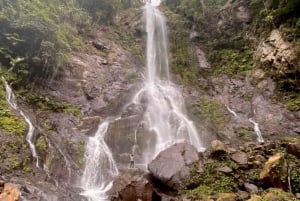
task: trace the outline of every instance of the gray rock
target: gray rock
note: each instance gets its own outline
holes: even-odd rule
[[[167,149],[163,151],[149,164],[148,168],[150,172],[155,178],[159,180],[164,184],[168,186],[173,189],[177,189],[183,184],[184,180],[188,178],[193,164],[198,163],[200,168],[202,167],[202,163],[200,162],[200,158],[196,148],[189,144],[183,143],[179,143],[181,144],[176,144]]]
[[[237,152],[233,154],[232,153],[231,159],[240,165],[247,165],[248,163],[248,157],[246,153],[242,152]]]
[[[197,55],[200,68],[203,68],[210,69],[211,67],[208,61],[204,52],[199,47],[196,51]]]
[[[295,143],[289,144],[288,144],[286,148],[286,152],[295,156],[298,158],[300,158],[300,142]]]
[[[245,183],[244,186],[247,192],[252,193],[257,193],[258,191],[258,187],[256,185],[249,183]]]
[[[225,166],[227,167],[221,167],[217,169],[219,171],[225,173],[231,173],[233,170],[229,167]]]
[[[152,185],[148,180],[148,174],[145,172],[139,169],[125,169],[127,170],[122,170],[120,174],[118,176],[114,181],[112,189],[110,190],[108,194],[110,195],[112,201],[126,201],[141,200],[145,201],[160,200],[160,195],[157,194],[154,189]]]

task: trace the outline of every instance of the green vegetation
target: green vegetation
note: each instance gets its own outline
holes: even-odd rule
[[[35,144],[37,150],[45,152],[47,151],[47,143],[44,136],[40,136],[37,140]]]
[[[212,60],[212,63],[214,67],[214,69],[212,73],[215,75],[226,75],[233,76],[242,75],[244,76],[253,68],[254,62],[252,57],[253,51],[245,47],[247,49],[223,49],[212,51],[209,53],[208,57],[211,62]]]
[[[285,201],[299,201],[299,199],[295,198],[293,195],[293,194],[286,192],[281,189],[273,188],[271,188],[267,190],[262,197],[262,200],[271,201],[278,201],[276,200]]]
[[[251,132],[253,131],[248,128],[241,127],[237,129],[236,132],[238,137],[239,137],[244,141],[249,142],[253,140],[251,137]]]
[[[142,14],[141,10],[138,9],[134,7],[118,12],[119,18],[112,26],[110,30],[109,29],[110,33],[111,40],[113,40],[122,45],[122,47],[129,51],[140,61],[145,63],[144,53],[140,51],[142,51],[142,44],[144,42],[142,39],[143,35],[144,37],[144,32],[140,23],[137,22],[141,22]],[[123,64],[125,66],[129,64]]]
[[[77,107],[69,104],[67,103],[63,103],[55,101],[48,97],[34,94],[32,93],[28,93],[30,94],[24,94],[27,98],[28,103],[32,106],[39,109],[46,111],[50,111],[54,112],[71,114],[77,117],[81,117],[81,112],[80,108]]]
[[[189,197],[200,199],[205,199],[214,194],[219,193],[225,193],[234,192],[237,188],[237,183],[232,175],[228,174],[228,175],[221,172],[216,169],[223,167],[229,167],[235,170],[238,166],[230,160],[226,159],[225,160],[219,161],[214,160],[210,160],[205,163],[203,168],[204,172],[202,173],[198,173],[195,168],[192,169],[191,174],[191,178],[188,179],[189,182],[193,181],[193,185],[194,189],[190,190],[184,190],[185,194]]]
[[[224,112],[222,110],[221,105],[216,102],[215,101],[204,98],[203,97],[200,101],[199,114],[200,115],[205,118],[208,118],[217,129],[219,129],[228,122],[230,121],[230,117]]]
[[[21,167],[22,163],[21,159],[17,156],[16,155],[12,155],[14,156],[11,156],[9,160],[10,160],[9,166],[7,168],[8,170],[17,169]]]
[[[299,166],[295,166],[291,168],[290,173],[291,183],[292,191],[295,192],[300,192],[300,166],[298,165]]]
[[[20,117],[15,114],[9,106],[6,100],[6,92],[4,87],[1,83],[0,88],[0,128],[12,134],[18,135],[17,136],[21,139],[23,139],[23,135],[25,134],[27,126],[25,121]]]
[[[0,61],[6,68],[12,68],[16,74],[24,79],[50,78],[56,73],[59,68],[63,68],[66,64],[68,60],[67,53],[74,48],[81,44],[82,39],[78,34],[79,30],[84,30],[91,23],[88,15],[84,10],[77,7],[75,1],[68,0],[62,1],[44,1],[40,0],[26,1],[16,0],[12,1],[8,0],[2,0],[0,8],[0,36],[1,45],[0,48]]]
[[[164,12],[168,19],[170,30],[169,37],[171,42],[170,45],[170,49],[172,56],[172,63],[171,65],[173,73],[178,74],[185,84],[192,85],[197,82],[197,75],[199,70],[198,67],[198,62],[196,54],[196,49],[189,36],[190,32],[189,31],[189,26],[188,21],[183,18],[179,15],[173,13],[166,8],[165,7]]]

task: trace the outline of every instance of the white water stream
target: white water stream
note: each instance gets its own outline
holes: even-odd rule
[[[247,120],[254,125],[254,130],[257,136],[257,141],[261,143],[265,142],[264,141],[263,136],[262,138],[262,134],[259,127],[259,124],[252,119],[250,118]],[[241,116],[238,116],[236,112],[232,110],[229,106],[226,105],[227,110],[237,119],[241,118],[239,117]]]
[[[11,88],[3,77],[2,78],[2,79],[5,85],[6,93],[6,98],[11,108],[18,112],[23,117],[26,122],[28,126],[28,131],[26,136],[26,140],[29,145],[33,157],[36,161],[36,167],[39,167],[39,163],[37,153],[35,147],[36,146],[32,143],[32,139],[34,134],[34,127],[31,122],[29,118],[30,117],[27,117],[21,109],[19,109],[15,99],[15,96]]]
[[[257,136],[257,141],[261,143],[265,142],[264,141],[263,136],[262,138],[262,134],[259,127],[259,124],[252,119],[250,117],[249,122],[251,122],[254,126],[254,130]]]
[[[90,137],[86,146],[85,159],[86,159],[84,172],[81,181],[81,186],[84,190],[83,195],[88,198],[89,201],[104,201],[108,200],[106,193],[112,186],[113,177],[118,176],[118,169],[111,152],[104,140],[104,137],[107,131],[109,124],[108,120],[98,126],[98,129],[94,137]]]
[[[147,43],[147,75],[142,87],[135,95],[132,100],[131,104],[146,106],[143,116],[134,132],[134,142],[132,153],[138,146],[137,134],[139,126],[145,126],[145,129],[155,134],[155,141],[153,146],[148,140],[139,159],[145,167],[160,151],[175,143],[184,141],[193,145],[200,151],[204,150],[198,133],[192,121],[188,119],[184,112],[184,100],[180,91],[170,80],[169,71],[168,48],[167,31],[165,19],[161,12],[155,7],[160,4],[160,0],[148,0],[144,7],[144,13],[146,21]],[[113,178],[119,173],[111,151],[105,142],[104,138],[110,124],[115,122],[121,118],[114,118],[109,121],[107,120],[100,124],[94,137],[89,137],[86,147],[85,158],[85,167],[83,175],[81,179],[81,186],[85,191],[81,194],[87,197],[89,201],[95,201],[108,200],[107,192],[112,186]],[[130,105],[129,103],[125,108]]]
[[[165,18],[160,11],[156,8],[160,3],[160,1],[151,0],[151,3],[147,2],[144,8],[144,13],[146,21],[147,43],[147,77],[142,88],[136,94],[133,99],[133,104],[142,104],[146,99],[146,110],[144,114],[144,121],[150,131],[153,131],[156,135],[156,140],[155,147],[149,149],[148,152],[143,154],[148,157],[143,161],[147,164],[151,160],[162,150],[175,143],[184,141],[193,144],[199,151],[203,151],[204,148],[199,137],[199,135],[192,121],[188,119],[184,112],[184,100],[178,87],[170,81],[168,53],[168,43],[166,22]]]

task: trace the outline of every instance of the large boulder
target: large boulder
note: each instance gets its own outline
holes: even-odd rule
[[[267,187],[271,187],[282,188],[282,189],[287,190],[287,176],[288,178],[287,171],[287,164],[282,153],[277,153],[269,158],[267,162],[265,164],[262,171],[260,173],[260,178]]]
[[[152,185],[149,181],[148,178],[148,174],[143,171],[139,169],[129,169],[125,170],[121,170],[120,174],[118,176],[114,181],[113,186],[109,193],[112,201],[131,201],[136,200],[151,201],[160,200],[160,196],[156,193]]]
[[[0,195],[0,201],[18,201],[20,197],[21,194],[19,188],[18,189],[17,185],[10,183],[6,183],[4,186],[4,188]]]
[[[199,154],[195,147],[189,144],[185,143],[180,143],[172,146],[163,151],[149,164],[148,169],[153,176],[163,184],[171,188],[176,190],[180,187],[185,183],[189,177],[193,168],[198,168],[198,171],[202,171],[202,162]]]

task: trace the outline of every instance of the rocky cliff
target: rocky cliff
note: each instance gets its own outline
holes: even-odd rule
[[[278,182],[270,169],[258,179],[258,173],[264,169],[264,163],[276,153],[285,153],[284,149],[287,145],[286,139],[299,140],[300,129],[299,82],[299,23],[283,21],[278,13],[269,13],[270,9],[278,10],[289,6],[263,1],[251,1],[235,0],[217,4],[203,2],[196,7],[192,4],[186,7],[192,10],[184,10],[186,1],[176,1],[178,5],[170,5],[169,0],[161,8],[167,16],[169,27],[172,64],[172,78],[179,86],[185,97],[188,116],[193,120],[208,149],[213,140],[219,139],[229,146],[214,154],[207,151],[203,157],[208,160],[200,169],[190,166],[184,170],[185,176],[191,171],[190,183],[178,184],[183,188],[169,189],[156,179],[151,179],[154,174],[146,177],[142,171],[126,170],[128,160],[126,154],[131,152],[134,145],[134,133],[138,130],[137,140],[145,147],[146,142],[142,125],[136,125],[144,108],[128,108],[124,110],[141,83],[145,69],[144,44],[141,9],[134,8],[115,13],[111,26],[102,24],[81,39],[83,43],[68,53],[69,62],[55,72],[55,76],[43,84],[34,78],[34,85],[22,70],[22,60],[13,73],[2,70],[3,74],[15,91],[19,106],[30,118],[36,129],[33,140],[38,153],[39,167],[35,166],[35,161],[23,136],[28,128],[19,113],[10,108],[6,102],[4,85],[0,87],[1,122],[0,193],[5,194],[5,183],[18,183],[21,194],[16,196],[24,200],[86,200],[80,194],[79,181],[84,167],[84,147],[88,136],[93,136],[99,123],[109,116],[121,115],[122,119],[117,121],[109,127],[106,139],[121,169],[125,169],[117,180],[122,184],[113,194],[115,200],[146,199],[186,199],[195,200],[200,199],[227,200],[213,193],[234,192],[228,196],[233,200],[245,200],[256,194],[267,197],[274,196],[274,191],[270,193],[263,191],[270,187],[276,187],[288,191],[287,174],[284,182]],[[286,200],[294,199],[299,190],[299,162],[293,158],[284,162],[280,167],[287,168],[285,163],[290,162],[293,169],[293,195],[286,195]],[[2,66],[10,67],[7,59],[0,58]],[[216,174],[218,178],[216,186],[209,186]],[[260,134],[266,144],[256,144]],[[293,19],[295,14],[287,13],[289,17]],[[31,67],[38,65],[32,60]],[[138,192],[131,196],[128,192]],[[136,175],[131,181],[130,175]],[[20,74],[23,80],[17,79]],[[245,155],[234,155],[241,152]],[[125,188],[128,182],[130,189]],[[270,16],[276,19],[270,21]],[[199,177],[206,177],[202,181]],[[202,159],[197,158],[202,164]]]

